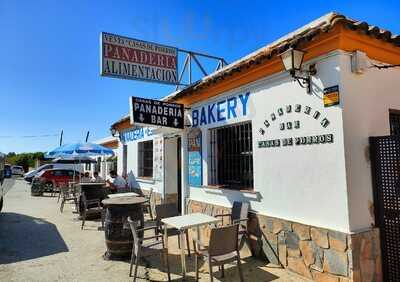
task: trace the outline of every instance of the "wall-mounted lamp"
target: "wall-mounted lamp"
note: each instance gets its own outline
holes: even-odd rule
[[[110,128],[110,132],[113,137],[115,137],[117,135],[118,131],[114,128],[112,128],[114,127]]]
[[[309,70],[302,70],[301,68],[303,61],[305,52],[291,48],[281,54],[280,55],[283,64],[285,68],[290,74],[294,79],[296,79],[300,86],[307,89],[307,93],[311,94],[311,76],[316,74],[315,64],[309,66]],[[307,76],[299,76],[295,73],[305,73]]]

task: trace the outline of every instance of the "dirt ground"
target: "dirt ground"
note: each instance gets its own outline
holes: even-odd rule
[[[106,248],[104,238],[104,232],[97,229],[101,223],[97,221],[87,221],[84,230],[80,229],[80,221],[76,219],[77,215],[72,212],[72,205],[66,205],[64,212],[60,213],[57,198],[48,196],[30,197],[30,186],[20,179],[6,196],[3,210],[0,216],[0,281],[133,281],[129,274],[129,262],[105,261],[102,257]],[[266,267],[264,262],[244,256],[242,263],[245,281],[305,281],[295,274],[281,269]],[[147,268],[143,264],[139,269],[139,281],[166,281],[167,277],[163,270],[158,255],[149,261],[151,265]],[[180,281],[180,260],[176,246],[177,238],[169,239],[171,274],[173,281]],[[238,281],[237,269],[233,265],[226,267],[225,278],[221,279],[218,270],[214,269],[214,281]],[[187,281],[194,281],[193,255],[187,261],[188,272]],[[200,281],[209,281],[208,267],[205,263],[200,271]]]

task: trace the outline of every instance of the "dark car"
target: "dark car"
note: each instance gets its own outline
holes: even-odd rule
[[[73,181],[79,182],[80,176],[80,172],[68,169],[50,169],[48,170],[44,170],[37,175],[34,179],[39,182],[45,192],[49,192],[53,191],[53,188],[56,187],[64,186],[68,185],[68,183]],[[75,176],[75,180],[74,181],[74,176]]]

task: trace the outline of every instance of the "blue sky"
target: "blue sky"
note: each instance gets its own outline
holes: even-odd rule
[[[350,17],[368,22],[390,30],[394,33],[400,33],[400,1],[228,1],[86,1],[82,0],[54,1],[37,1],[0,0],[0,102],[0,152],[10,152],[46,151],[57,146],[59,132],[64,129],[64,142],[83,141],[89,129],[91,141],[108,136],[110,125],[128,112],[129,108],[128,100],[129,96],[160,98],[174,90],[172,86],[135,81],[107,78],[99,76],[99,36],[101,31],[113,33],[220,56],[231,62],[257,49],[330,11],[338,11]]]

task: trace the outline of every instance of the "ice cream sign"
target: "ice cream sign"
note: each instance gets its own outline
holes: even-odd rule
[[[245,93],[233,96],[211,103],[192,109],[192,127],[204,126],[233,119],[240,117],[246,116],[248,113],[250,92]]]

